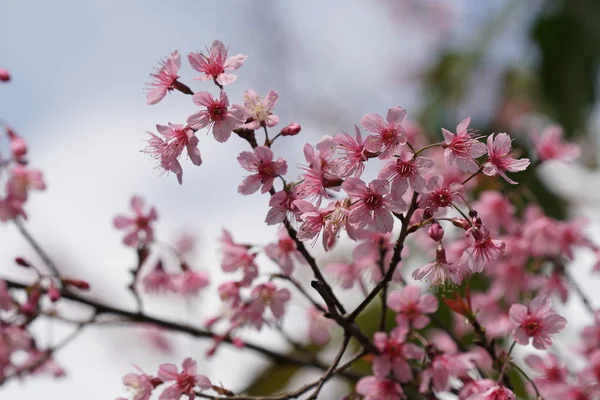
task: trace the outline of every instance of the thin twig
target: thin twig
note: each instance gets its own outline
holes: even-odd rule
[[[343,342],[331,365],[324,375],[319,379],[319,383],[317,387],[313,393],[307,400],[316,400],[319,393],[326,382],[333,374],[335,370],[340,363],[343,356],[348,347],[350,340],[350,336],[345,334]]]
[[[60,274],[56,266],[49,255],[42,248],[25,227],[19,218],[14,218],[14,222],[20,232],[26,240],[33,248],[37,254],[41,257],[44,262],[51,271],[54,276],[59,277]]]

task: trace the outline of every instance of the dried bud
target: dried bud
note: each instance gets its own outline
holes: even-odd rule
[[[461,228],[465,230],[469,229],[470,227],[470,225],[468,221],[463,218],[452,218],[451,221],[454,226]]]
[[[26,260],[22,257],[16,257],[15,259],[15,263],[20,266],[27,268],[31,267],[31,264]]]
[[[422,220],[427,220],[433,217],[433,214],[430,208],[428,207],[424,209],[422,218],[424,219]]]
[[[438,222],[434,222],[430,227],[428,231],[428,234],[431,239],[437,242],[440,242],[443,238],[444,234],[444,230]]]
[[[300,124],[296,123],[292,123],[284,127],[281,131],[281,136],[293,136],[298,134],[301,130],[301,128]]]
[[[88,282],[81,280],[77,279],[64,278],[62,281],[63,285],[67,286],[71,286],[81,290],[89,290],[90,286]]]
[[[5,69],[0,67],[0,82],[6,82],[10,81],[11,77],[9,71]]]

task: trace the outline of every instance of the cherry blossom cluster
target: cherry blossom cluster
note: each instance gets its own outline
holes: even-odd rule
[[[105,306],[77,293],[90,287],[85,281],[64,277],[21,223],[29,190],[45,188],[41,173],[26,166],[27,144],[7,127],[10,158],[0,158],[0,172],[8,171],[4,193],[0,195],[0,221],[14,221],[45,263],[49,272],[19,257],[16,263],[35,272],[37,279],[28,284],[0,279],[0,381],[44,370],[62,374],[50,358],[61,346],[39,349],[28,326],[38,317],[61,318],[51,304],[61,301],[77,301],[93,309],[95,318],[76,322],[75,334],[101,314],[113,314],[123,321],[151,327],[153,333],[184,332],[211,341],[206,357],[217,356],[221,344],[260,353],[278,363],[310,366],[322,371],[321,379],[268,398],[284,400],[307,395],[309,399],[323,398],[321,389],[334,375],[350,379],[354,389],[344,399],[389,400],[411,398],[435,399],[451,394],[460,400],[515,399],[519,396],[550,400],[600,399],[600,311],[595,309],[570,274],[576,251],[590,252],[597,259],[594,271],[600,272],[600,247],[585,233],[585,220],[577,217],[559,221],[545,214],[527,184],[533,173],[526,170],[552,162],[573,162],[581,148],[563,140],[561,127],[553,125],[531,135],[530,143],[518,142],[506,133],[485,133],[473,129],[470,117],[433,135],[408,118],[407,109],[391,105],[385,114],[366,113],[351,132],[342,131],[323,137],[315,143],[302,143],[303,162],[296,170],[277,152],[280,141],[296,142],[302,129],[298,122],[282,123],[275,110],[279,95],[273,89],[262,96],[248,89],[236,104],[225,89],[237,80],[233,72],[245,64],[247,55],[230,56],[228,47],[216,39],[206,51],[189,53],[188,60],[202,85],[214,85],[215,91],[195,91],[181,80],[179,51],[172,52],[151,75],[146,94],[148,105],[157,105],[173,90],[191,97],[189,116],[185,122],[157,124],[144,149],[164,173],[173,173],[181,185],[184,171],[180,159],[184,149],[193,165],[201,166],[199,133],[204,130],[220,143],[239,138],[249,146],[230,161],[247,175],[238,183],[239,195],[264,195],[265,209],[259,221],[278,229],[270,243],[242,243],[226,228],[220,233],[220,267],[226,278],[215,287],[221,304],[200,327],[161,320],[146,313],[143,298],[165,292],[186,297],[209,291],[209,273],[191,267],[193,240],[187,236],[170,244],[157,238],[158,211],[137,195],[131,198],[131,213],[113,217],[113,227],[124,232],[123,244],[134,251],[137,259],[128,288],[137,301],[137,312]],[[140,370],[122,377],[130,399],[147,400],[156,395],[160,400],[251,398],[199,375],[196,361],[186,357],[180,370],[175,364],[162,364],[154,376]],[[575,368],[553,343],[569,322],[556,306],[572,296],[579,296],[595,322],[580,331],[580,344],[576,350],[580,362]],[[301,355],[280,353],[245,338],[245,330],[279,332]],[[289,318],[304,321],[304,341],[293,338],[285,330]],[[321,361],[323,348],[338,347],[337,355],[328,362]],[[311,254],[317,246],[329,254],[326,264]],[[369,364],[369,373],[357,373],[352,367],[360,360]],[[360,318],[370,312],[378,321],[367,326]],[[526,354],[524,366],[516,361],[515,352]],[[0,80],[9,81],[11,75],[0,69]],[[303,312],[290,311],[291,303],[304,308]],[[539,352],[527,355],[530,345]]]

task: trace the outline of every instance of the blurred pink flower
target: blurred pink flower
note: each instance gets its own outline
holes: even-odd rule
[[[374,344],[380,353],[376,355],[373,364],[373,371],[375,375],[382,378],[387,377],[390,372],[393,372],[394,377],[401,382],[409,382],[413,377],[413,373],[408,361],[409,359],[418,360],[422,360],[425,354],[424,350],[416,345],[406,341],[409,330],[407,324],[400,324],[397,328],[393,329],[389,335],[383,332],[376,332],[374,335]]]
[[[424,315],[434,313],[438,307],[438,301],[436,297],[430,294],[425,294],[421,295],[421,289],[417,286],[409,285],[398,291],[391,292],[388,296],[388,306],[399,314],[396,319],[399,325],[405,323],[417,329],[423,329],[429,322],[430,318]]]
[[[202,375],[197,375],[197,363],[189,357],[182,362],[182,371],[178,372],[177,366],[169,363],[160,365],[157,376],[165,382],[176,381],[173,385],[169,387],[160,395],[159,400],[179,400],[182,395],[186,395],[192,400],[195,398],[195,388],[206,389],[212,388],[212,384],[206,376]]]
[[[150,244],[154,239],[152,223],[158,219],[158,215],[155,208],[151,207],[148,213],[144,213],[144,201],[141,197],[136,195],[131,200],[131,206],[134,212],[134,216],[132,218],[121,215],[117,215],[113,220],[114,226],[118,229],[129,229],[129,233],[127,233],[123,240],[125,245],[135,247],[139,245]]]
[[[538,296],[532,300],[528,306],[520,304],[513,304],[509,311],[510,320],[514,327],[513,336],[516,342],[522,345],[528,345],[531,337],[533,340],[533,345],[536,349],[545,350],[551,346],[552,342],[552,334],[558,333],[564,329],[567,323],[566,319],[550,310],[552,306],[550,299],[542,296]]]
[[[402,388],[399,383],[398,383],[393,380],[380,378],[375,376],[368,376],[357,381],[356,390],[358,394],[364,395],[363,400],[397,400],[405,398]]]
[[[17,200],[23,202],[27,199],[29,191],[33,189],[40,190],[45,190],[46,187],[41,170],[27,168],[27,167],[21,164],[15,164],[11,170],[11,175],[7,183],[7,189],[8,196]]]
[[[533,134],[532,137],[536,152],[540,161],[559,160],[569,162],[579,157],[581,153],[581,147],[576,144],[562,141],[563,135],[563,130],[561,126],[557,125],[550,125],[543,130],[540,134]]]

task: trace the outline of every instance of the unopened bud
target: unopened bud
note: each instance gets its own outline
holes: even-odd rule
[[[284,136],[293,136],[298,134],[301,130],[301,125],[297,123],[292,123],[284,127],[281,131],[281,135]]]
[[[26,260],[22,257],[16,257],[15,259],[15,263],[20,266],[27,268],[31,267],[31,264]]]
[[[438,222],[434,222],[430,227],[428,231],[428,234],[431,239],[437,242],[440,242],[443,238],[444,234],[444,230]]]
[[[71,286],[81,290],[89,290],[90,286],[88,282],[79,279],[75,279],[65,278],[63,280],[62,278],[62,283],[67,286]]]
[[[52,281],[48,290],[48,295],[51,301],[54,302],[58,301],[60,299],[61,295],[60,291],[58,289],[53,281]]]
[[[461,228],[465,230],[469,229],[470,227],[470,225],[468,221],[463,218],[452,218],[450,220],[454,226]]]
[[[7,133],[10,140],[10,149],[13,156],[17,160],[21,158],[26,155],[28,149],[27,144],[24,139],[17,135],[12,129],[8,128]]]
[[[0,81],[2,82],[6,82],[10,81],[11,77],[9,71],[5,69],[0,67]]]
[[[433,217],[433,214],[430,208],[428,207],[424,209],[422,218],[425,220],[429,219]]]

